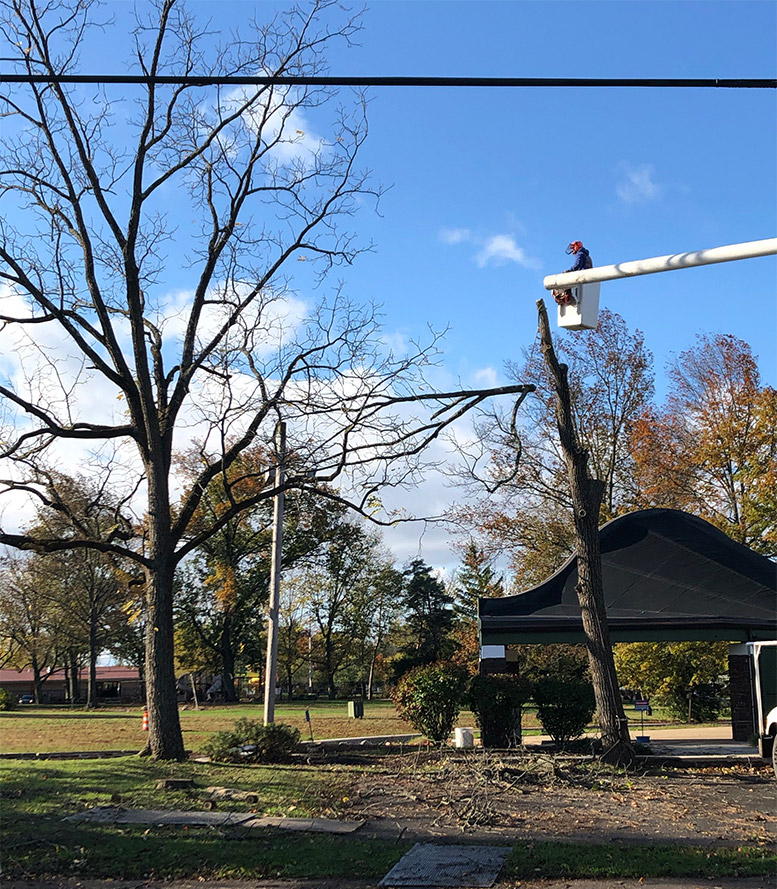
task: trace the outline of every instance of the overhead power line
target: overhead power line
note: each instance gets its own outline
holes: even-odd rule
[[[777,78],[571,78],[396,76],[205,76],[96,75],[76,74],[0,74],[0,82],[36,84],[54,83],[61,84],[96,84],[209,86],[216,85],[234,86],[245,85],[395,87],[433,87],[548,88],[560,87],[653,88],[730,88],[777,89]]]

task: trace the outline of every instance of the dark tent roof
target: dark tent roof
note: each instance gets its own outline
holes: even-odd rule
[[[638,511],[614,519],[600,528],[604,590],[612,641],[700,640],[715,639],[734,641],[777,638],[777,566],[769,559],[736,542],[704,520],[681,511],[664,509]],[[519,595],[496,599],[480,598],[479,605],[482,644],[504,644],[524,642],[583,641],[582,625],[575,587],[577,583],[577,555],[572,556],[549,580]]]

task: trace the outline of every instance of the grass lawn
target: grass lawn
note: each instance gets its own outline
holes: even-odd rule
[[[0,763],[0,818],[3,824],[3,864],[5,875],[32,878],[46,875],[125,878],[211,876],[225,877],[302,876],[382,877],[412,844],[381,841],[369,838],[298,834],[254,829],[166,826],[75,824],[62,820],[67,816],[94,806],[119,805],[129,808],[203,809],[209,797],[206,787],[219,786],[251,792],[258,797],[258,802],[218,800],[218,811],[255,811],[259,814],[303,817],[312,815],[337,816],[347,807],[351,771],[336,767],[222,765],[194,763],[156,763],[131,757],[109,760]],[[161,778],[193,778],[197,787],[178,791],[158,790],[156,784]]]
[[[23,707],[11,712],[0,712],[0,753],[123,750],[139,749],[146,743],[142,727],[143,707],[104,708],[94,711],[74,710],[59,706]],[[399,717],[390,701],[365,701],[363,719],[347,718],[347,701],[318,701],[309,702],[281,702],[276,709],[276,721],[297,726],[304,741],[310,738],[310,729],[305,720],[305,710],[309,708],[314,739],[369,735],[409,734],[414,729]],[[213,732],[230,729],[238,718],[262,719],[261,705],[211,705],[199,710],[181,710],[180,715],[186,749],[198,753]],[[542,732],[533,708],[525,708],[522,727],[527,738]],[[466,710],[459,715],[458,726],[475,727],[474,716]],[[639,733],[639,715],[628,709],[633,734]],[[655,716],[645,722],[645,731],[657,725],[661,717]]]
[[[360,835],[338,836],[289,833],[259,829],[136,825],[74,824],[63,818],[94,806],[115,804],[130,808],[203,809],[209,797],[207,786],[219,786],[252,792],[258,802],[218,800],[218,811],[253,811],[267,815],[347,817],[350,789],[358,771],[350,766],[275,765],[271,767],[193,763],[156,763],[131,757],[108,760],[74,761],[17,761],[0,763],[0,816],[3,826],[3,864],[5,876],[33,879],[49,876],[128,879],[159,878],[320,877],[380,879],[413,843]],[[777,867],[777,856],[767,848],[753,846],[719,849],[672,846],[629,846],[564,843],[526,842],[515,845],[502,874],[504,878],[570,877],[751,876],[772,875]],[[158,780],[170,777],[194,779],[195,788],[167,792],[156,788]]]
[[[9,712],[0,712],[0,753],[120,750],[140,749],[146,743],[142,727],[143,707],[119,708],[101,708],[96,711],[72,710],[62,707],[27,707]],[[316,739],[369,735],[408,734],[415,731],[398,716],[392,703],[384,701],[366,702],[364,719],[348,718],[346,701],[282,702],[276,709],[276,721],[296,726],[305,740],[310,738],[310,730],[305,718],[305,710],[310,709],[313,734]],[[212,733],[230,729],[238,718],[262,720],[262,707],[257,705],[216,705],[197,710],[181,710],[180,716],[186,749],[198,753]],[[461,725],[475,725],[470,713],[463,713]]]
[[[714,849],[673,845],[651,845],[627,846],[619,844],[598,845],[570,843],[537,842],[520,844],[514,848],[507,860],[501,874],[503,879],[578,878],[638,878],[680,877],[713,878],[727,876],[771,877],[777,872],[777,854],[772,850],[758,846]]]

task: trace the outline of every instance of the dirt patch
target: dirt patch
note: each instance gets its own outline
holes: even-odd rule
[[[543,755],[498,755],[475,751],[469,754],[413,754],[388,758],[356,780],[346,805],[346,817],[366,820],[363,832],[386,836],[456,838],[495,841],[560,840],[591,842],[682,843],[692,845],[774,844],[777,839],[777,783],[767,766],[740,766],[699,769],[665,769],[623,773],[587,760],[562,760]]]

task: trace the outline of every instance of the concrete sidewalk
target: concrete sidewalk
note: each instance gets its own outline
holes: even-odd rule
[[[663,761],[677,760],[678,763],[708,765],[735,763],[766,763],[759,755],[757,748],[745,742],[735,741],[730,737],[730,726],[689,726],[664,729],[651,729],[646,726],[645,733],[650,739],[649,744],[652,753],[648,760]],[[527,747],[540,747],[543,742],[551,743],[550,736],[525,736],[524,741]],[[637,736],[632,729],[632,741]],[[593,734],[586,737],[596,738]]]

